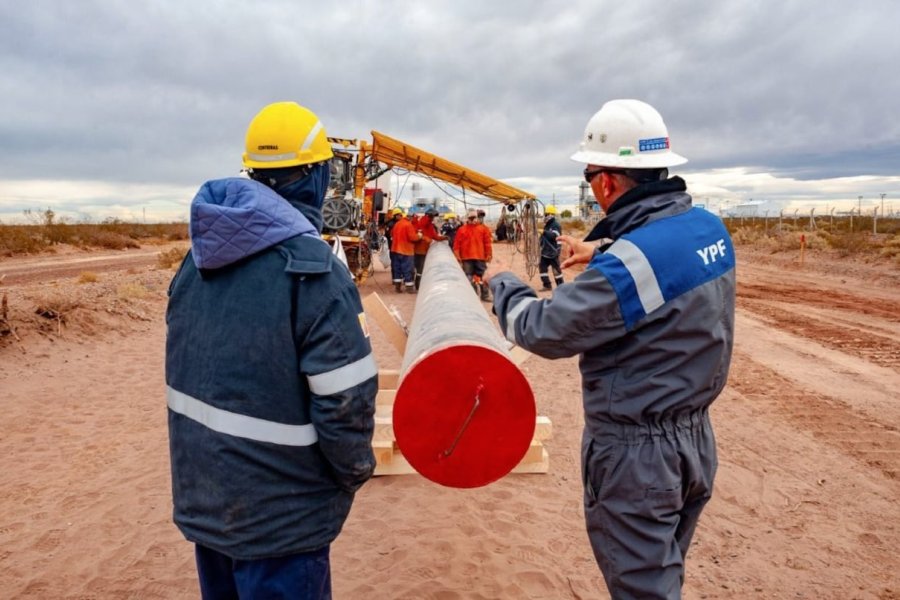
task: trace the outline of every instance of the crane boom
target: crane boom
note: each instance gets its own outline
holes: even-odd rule
[[[524,200],[537,199],[534,195],[488,176],[381,133],[372,130],[373,142],[368,154],[374,159],[391,167],[399,167],[444,181],[506,204],[513,204]]]

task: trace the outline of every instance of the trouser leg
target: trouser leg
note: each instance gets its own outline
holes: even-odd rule
[[[554,259],[552,259],[549,265],[552,270],[554,274],[554,280],[557,287],[558,287],[564,283],[564,279],[562,273],[559,260],[559,256]]]
[[[234,560],[227,556],[211,549],[197,544],[195,548],[195,557],[200,587],[201,596],[202,600],[239,600],[238,589],[233,576],[233,568]]]
[[[546,257],[541,256],[539,263],[539,273],[542,284],[542,288],[545,290],[549,290],[552,289],[550,278],[548,273],[548,269],[551,263]]]
[[[400,272],[404,287],[408,291],[414,291],[414,260],[412,255],[399,255],[400,259]]]
[[[401,262],[398,254],[394,252],[390,252],[392,282],[396,291],[400,293],[403,279],[399,264]]]
[[[331,600],[332,596],[330,569],[329,546],[319,550],[274,558],[247,561],[239,560],[235,561],[234,577],[238,587],[241,598],[264,598],[268,600]]]
[[[684,575],[684,558],[701,511],[711,493],[716,464],[714,440],[706,416],[704,424],[680,427],[674,425],[652,435],[624,440],[586,437],[583,450],[586,525],[594,554],[612,597],[618,599],[680,599]]]
[[[475,272],[474,261],[467,259],[463,259],[461,265],[464,273],[472,285],[474,290],[476,287],[474,280],[474,276]]]
[[[486,271],[487,267],[487,261],[470,259],[463,261],[463,268],[472,283],[473,288],[482,300],[489,300],[489,290],[487,284],[483,282],[482,277]]]
[[[415,274],[415,289],[418,290],[420,286],[421,279],[424,269],[426,255],[422,254],[417,254],[414,256]]]

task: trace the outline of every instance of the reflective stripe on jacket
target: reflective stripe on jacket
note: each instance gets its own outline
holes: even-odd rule
[[[604,252],[598,252],[587,269],[572,282],[560,286],[550,298],[539,300],[531,288],[507,272],[493,277],[490,285],[502,330],[510,340],[543,357],[556,358],[580,354],[586,429],[597,432],[612,423],[639,424],[667,420],[708,407],[724,387],[731,358],[734,328],[735,260],[730,238],[719,218],[701,209],[692,209],[680,178],[671,183],[635,191],[632,203],[610,213],[606,229],[616,241]]]

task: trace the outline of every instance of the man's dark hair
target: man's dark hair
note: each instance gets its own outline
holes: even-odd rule
[[[663,168],[659,169],[626,169],[619,171],[638,185],[651,182],[664,180],[668,178],[668,168]]]

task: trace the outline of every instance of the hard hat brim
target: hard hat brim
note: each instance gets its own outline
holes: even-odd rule
[[[630,169],[654,169],[672,167],[687,163],[688,159],[671,151],[655,155],[649,154],[639,154],[623,156],[583,150],[577,152],[570,156],[571,160],[585,164],[591,164],[603,167]]]

